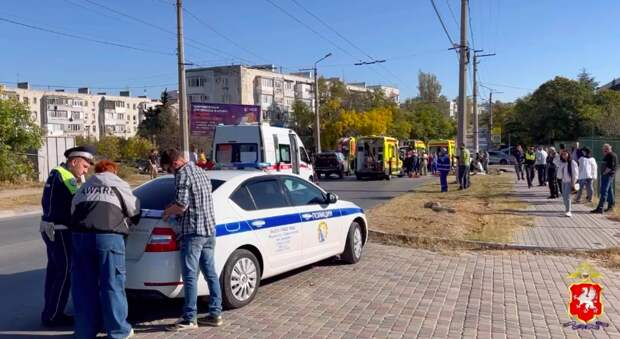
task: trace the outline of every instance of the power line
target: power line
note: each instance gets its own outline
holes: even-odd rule
[[[171,56],[177,55],[174,53],[164,52],[157,50],[143,48],[132,46],[122,43],[92,38],[71,33],[68,33],[50,29],[21,22],[16,21],[2,17],[0,17],[0,21],[2,21],[16,25],[61,36],[67,37],[75,39],[87,41],[104,45],[113,46],[128,49],[150,53]]]
[[[430,0],[431,3],[438,19],[450,43],[451,47],[455,47],[458,46],[458,45],[454,43],[454,41],[450,35],[444,22],[438,10],[434,1],[435,0]]]
[[[450,0],[446,0],[447,5],[450,12],[452,18],[456,26],[459,27],[459,24],[457,20],[454,12],[450,3]]]
[[[472,14],[470,6],[470,1],[467,1],[468,11],[469,15],[468,18],[469,30],[471,41],[472,48],[475,50],[475,43],[473,30],[472,23]]]
[[[188,10],[184,6],[183,11],[199,23],[222,38],[229,42],[238,48],[253,56],[263,60],[268,60],[242,45],[238,43],[212,26],[207,23],[199,17]]]

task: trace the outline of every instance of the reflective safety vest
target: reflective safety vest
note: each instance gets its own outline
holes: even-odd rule
[[[525,160],[530,161],[535,161],[535,153],[526,152],[525,155]]]
[[[68,170],[64,167],[62,166],[57,166],[54,170],[58,171],[60,175],[61,179],[64,184],[69,190],[71,194],[75,194],[78,188],[77,181],[74,175]]]

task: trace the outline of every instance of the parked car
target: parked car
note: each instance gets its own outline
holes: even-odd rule
[[[348,162],[345,158],[344,154],[340,152],[323,152],[315,155],[315,171],[318,176],[324,175],[328,177],[332,174],[337,174],[339,178],[343,178],[345,174],[349,172],[349,166]]]
[[[493,165],[494,164],[506,165],[510,164],[514,164],[514,157],[509,155],[504,152],[500,151],[489,151],[489,164]]]
[[[213,189],[217,243],[215,250],[215,267],[220,277],[224,306],[228,308],[238,308],[250,303],[256,295],[261,280],[334,256],[351,265],[361,260],[363,248],[368,238],[368,224],[363,210],[353,203],[341,200],[334,194],[326,192],[314,184],[293,174],[240,170],[235,171],[217,170],[209,173]],[[142,218],[138,225],[131,227],[126,247],[127,292],[129,296],[180,298],[184,295],[176,227],[172,219],[167,222],[162,220],[163,209],[175,200],[174,176],[166,175],[150,181],[135,189],[134,194],[141,200]],[[201,277],[198,281],[198,296],[208,295],[208,288],[205,280]]]

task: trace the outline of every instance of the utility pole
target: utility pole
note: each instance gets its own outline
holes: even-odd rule
[[[495,91],[495,90],[489,87],[482,85],[480,86],[483,87],[489,90],[489,103],[488,108],[489,112],[488,117],[488,145],[487,149],[489,149],[492,144],[492,139],[493,119],[493,100],[492,98],[494,93],[499,94],[504,92],[499,91]]]
[[[182,153],[185,159],[189,161],[189,123],[187,107],[186,88],[186,80],[185,69],[184,52],[183,29],[183,15],[182,0],[176,0],[177,18],[177,47],[178,61],[179,103],[179,114],[181,131],[182,147]]]
[[[467,34],[468,0],[461,0],[460,45],[458,46],[460,58],[459,67],[459,94],[458,103],[457,126],[457,148],[460,148],[461,145],[465,143],[466,134],[467,102],[467,90],[466,86],[467,82],[467,67],[469,51],[468,47]]]
[[[299,71],[307,71],[312,70],[314,77],[314,93],[315,103],[314,107],[315,111],[315,149],[316,153],[321,153],[320,128],[319,93],[318,78],[318,71],[317,67],[318,63],[331,56],[333,54],[330,52],[315,62],[312,69],[302,69]]]
[[[479,62],[478,58],[492,56],[496,53],[482,55],[478,54],[484,50],[474,50],[473,63],[473,126],[473,140],[475,153],[479,151],[479,126],[477,98],[478,94],[477,77],[477,66]],[[487,141],[487,149],[490,142],[490,137]],[[491,136],[490,129],[488,135]]]

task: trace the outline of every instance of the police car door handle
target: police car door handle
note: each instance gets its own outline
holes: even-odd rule
[[[259,228],[265,225],[267,223],[263,220],[258,220],[251,222],[251,225],[255,227]]]

